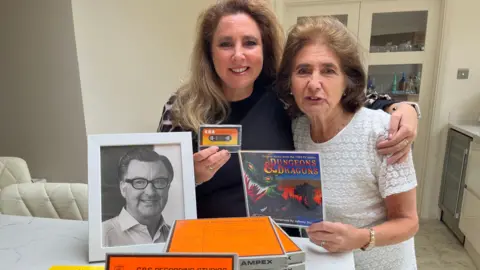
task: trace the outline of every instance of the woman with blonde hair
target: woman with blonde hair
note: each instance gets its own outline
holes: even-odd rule
[[[278,72],[277,89],[280,97],[289,105],[288,109],[293,119],[294,144],[297,151],[311,151],[320,153],[322,162],[322,183],[326,220],[312,225],[306,231],[311,241],[332,252],[354,251],[356,269],[375,270],[406,270],[416,269],[416,263],[413,237],[419,228],[416,206],[416,174],[410,152],[405,162],[394,164],[387,163],[387,156],[380,155],[376,150],[377,141],[387,136],[390,123],[390,115],[380,110],[372,110],[364,107],[366,75],[362,65],[358,43],[343,24],[333,17],[314,18],[308,18],[297,24],[289,33],[281,65]]]
[[[200,124],[242,124],[242,148],[252,150],[294,150],[290,119],[282,102],[272,90],[281,56],[283,41],[283,32],[274,14],[264,1],[244,0],[227,0],[218,2],[210,7],[199,17],[197,33],[191,61],[191,75],[188,81],[174,93],[165,105],[157,132],[191,131],[193,139],[197,208],[197,218],[246,216],[246,211],[240,167],[237,156],[213,147],[198,152],[198,132]],[[377,100],[368,105],[379,109],[396,107],[393,117],[401,120],[400,125],[392,125],[392,130],[398,133],[389,141],[385,141],[379,152],[396,155],[396,163],[409,149],[409,144],[414,140],[417,123],[417,114],[411,106],[387,100]]]

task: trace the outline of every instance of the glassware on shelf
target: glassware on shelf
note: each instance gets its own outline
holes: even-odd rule
[[[387,45],[386,43],[385,48],[386,52],[396,52],[398,51],[398,47],[397,45],[393,45],[393,43],[391,42],[387,42]]]
[[[375,89],[376,87],[375,82],[375,78],[371,76],[368,76],[367,85],[367,94],[370,94],[375,93]]]
[[[393,52],[401,52],[424,51],[425,47],[425,41],[428,17],[428,11],[423,10],[421,11],[381,12],[372,14],[372,21],[370,39],[370,53]]]
[[[374,45],[370,46],[370,51],[371,53],[390,52],[405,52],[418,51],[422,51],[424,50],[424,46],[425,45],[421,44],[412,45],[411,41],[406,41],[408,42],[401,43],[398,45],[393,44],[393,42],[387,42],[384,46],[380,46]]]
[[[412,51],[413,47],[411,44],[411,41],[407,41],[407,42],[399,44],[398,49],[400,51]]]
[[[405,91],[406,89],[406,83],[405,72],[402,72],[402,76],[399,82],[398,86],[398,90],[401,91]]]
[[[396,94],[397,92],[397,77],[395,72],[393,75],[392,89],[392,93]]]
[[[407,95],[418,94],[419,90],[420,82],[420,75],[416,74],[418,75],[411,74],[408,79],[406,73],[402,71],[402,76],[400,80],[399,79],[397,83],[397,76],[395,72],[393,76],[392,89],[392,94],[400,95],[407,94]]]
[[[419,93],[420,89],[421,79],[421,72],[419,71],[415,77],[415,88],[414,88],[416,93]]]
[[[416,94],[415,85],[415,80],[413,75],[410,75],[408,81],[406,85],[406,93],[409,94]]]
[[[420,76],[422,69],[422,64],[388,64],[386,65],[370,65],[368,68],[367,87],[367,93],[374,93],[394,95],[397,96],[396,98],[413,100],[417,98],[411,95],[418,95],[420,87]]]

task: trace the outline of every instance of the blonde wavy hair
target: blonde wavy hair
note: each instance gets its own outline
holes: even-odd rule
[[[223,16],[244,13],[251,17],[257,24],[260,30],[262,38],[264,59],[261,73],[255,82],[255,87],[265,87],[272,84],[276,77],[276,72],[280,61],[284,39],[283,32],[274,12],[270,9],[266,1],[256,0],[222,0],[211,6],[198,17],[196,38],[191,58],[190,75],[189,79],[176,91],[171,111],[172,115],[172,125],[196,132],[201,124],[213,124],[222,122],[227,118],[230,111],[229,104],[224,95],[221,86],[221,80],[215,71],[211,54],[213,36],[219,21]]]

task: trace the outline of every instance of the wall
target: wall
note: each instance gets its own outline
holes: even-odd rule
[[[190,53],[193,43],[196,20],[201,11],[216,0],[193,1],[189,0],[168,1],[150,0],[135,1],[123,0],[72,0],[72,5],[85,116],[87,134],[108,133],[155,132],[159,121],[163,105],[180,84],[181,79],[186,75]]]
[[[440,191],[441,177],[446,141],[446,130],[450,113],[454,113],[461,118],[466,118],[480,113],[480,61],[480,37],[476,34],[478,31],[477,27],[480,23],[480,18],[477,12],[480,8],[480,2],[476,0],[446,0],[444,31],[442,39],[442,46],[439,70],[439,75],[435,104],[431,138],[428,153],[429,157],[426,171],[422,208],[422,217],[429,218],[439,218],[438,199]],[[457,68],[470,68],[469,80],[456,80]]]
[[[0,135],[0,156],[16,156],[24,158],[27,162],[33,177],[47,178],[49,182],[86,182],[87,169],[86,160],[86,135],[81,97],[70,1],[49,0],[37,1],[13,0],[0,1]]]

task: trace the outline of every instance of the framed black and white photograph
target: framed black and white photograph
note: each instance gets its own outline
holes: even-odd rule
[[[105,254],[128,253],[143,253],[162,252],[170,231],[172,223],[176,220],[197,218],[196,207],[193,159],[192,138],[189,132],[169,133],[100,134],[88,136],[88,175],[89,197],[89,262],[105,261]]]

